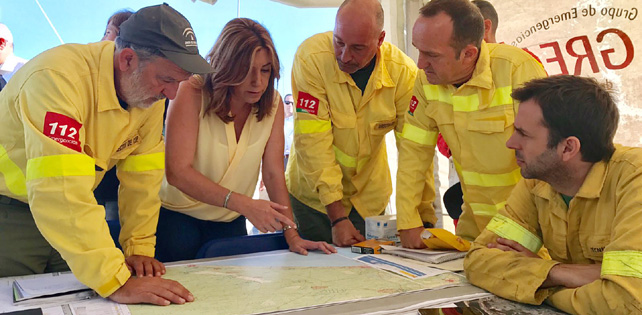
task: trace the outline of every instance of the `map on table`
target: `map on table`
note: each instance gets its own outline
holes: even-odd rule
[[[240,266],[226,266],[183,265],[168,268],[164,278],[178,281],[194,294],[196,301],[182,305],[173,305],[162,307],[146,305],[129,305],[132,315],[207,314],[253,314],[304,308],[337,303],[401,294],[414,291],[456,286],[467,282],[464,277],[451,273],[443,274],[428,278],[411,280],[380,270],[366,266],[312,267]]]

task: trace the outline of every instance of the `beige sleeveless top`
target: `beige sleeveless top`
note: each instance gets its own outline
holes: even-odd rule
[[[272,127],[277,110],[278,102],[280,97],[276,91],[275,105],[270,114],[265,116],[259,123],[253,109],[248,117],[237,144],[233,122],[225,123],[215,114],[203,114],[209,96],[204,90],[202,101],[196,151],[193,166],[198,171],[216,183],[237,193],[251,197],[254,192],[259,175],[262,158]],[[239,213],[220,207],[201,202],[192,198],[168,183],[166,177],[162,181],[160,193],[162,205],[166,208],[203,220],[222,222],[229,222],[239,217]]]

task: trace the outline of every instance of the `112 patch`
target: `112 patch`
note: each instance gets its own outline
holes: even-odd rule
[[[412,116],[414,116],[414,113],[417,107],[418,103],[418,99],[413,95],[410,102],[409,109],[408,113]]]
[[[81,152],[81,144],[79,135],[82,124],[72,118],[65,115],[53,112],[47,112],[44,121],[43,132],[46,136],[67,147],[78,152]]]
[[[299,97],[297,102],[296,111],[302,113],[306,113],[314,115],[318,114],[319,99],[307,93],[303,92],[299,92]]]

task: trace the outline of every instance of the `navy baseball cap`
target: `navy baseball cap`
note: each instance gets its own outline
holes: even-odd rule
[[[213,72],[213,69],[205,59],[199,54],[195,35],[190,23],[183,15],[165,3],[164,4],[141,8],[128,19],[121,24],[119,37],[123,40],[130,43],[158,50],[168,59],[184,70],[191,73],[202,74]]]

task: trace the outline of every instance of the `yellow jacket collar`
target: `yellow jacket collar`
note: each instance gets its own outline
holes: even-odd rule
[[[89,45],[102,45],[102,48],[96,57],[100,60],[98,62],[99,66],[97,80],[97,107],[99,112],[107,111],[108,110],[121,109],[116,92],[114,77],[114,62],[115,44],[110,41],[103,41],[105,42],[94,43]]]
[[[488,44],[484,41],[482,41],[479,57],[476,63],[471,79],[464,84],[469,85],[475,86],[486,89],[493,89],[493,80],[492,73],[490,65],[490,54]]]

